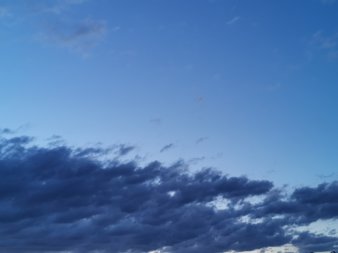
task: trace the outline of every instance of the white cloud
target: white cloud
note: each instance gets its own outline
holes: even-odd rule
[[[337,59],[338,57],[338,33],[337,33],[330,35],[326,35],[321,31],[317,31],[317,32],[313,34],[310,44],[314,47],[312,48],[324,54],[330,59]]]
[[[235,17],[234,17],[226,22],[227,25],[232,25],[236,23],[241,19],[239,18],[241,17],[237,16]]]
[[[79,5],[84,3],[88,1],[89,0],[66,0],[48,1],[41,1],[40,0],[33,2],[33,3],[37,9],[42,12],[47,12],[56,14],[60,14],[62,13],[73,6]]]
[[[336,0],[321,0],[322,3],[328,5],[330,5],[336,3]]]
[[[8,8],[1,6],[0,7],[0,18],[2,18],[10,16],[10,12]]]

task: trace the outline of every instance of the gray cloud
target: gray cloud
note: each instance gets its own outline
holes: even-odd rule
[[[38,0],[35,4],[40,13],[52,13],[57,14],[53,22],[49,20],[46,23],[48,24],[44,31],[40,35],[40,39],[45,42],[65,48],[82,55],[87,56],[93,48],[97,46],[103,39],[107,31],[107,23],[103,20],[86,19],[78,20],[74,20],[65,17],[70,16],[64,14],[66,10],[70,9],[71,7],[81,5],[89,0],[69,0],[47,1],[42,2]]]
[[[152,118],[154,119],[150,119],[149,122],[154,125],[158,126],[162,125],[163,121],[161,118]]]
[[[208,137],[201,137],[196,140],[196,144],[199,144],[208,140]]]
[[[122,144],[118,146],[117,154],[120,156],[123,156],[128,154],[132,151],[136,149],[134,148],[136,147],[129,145]]]
[[[319,174],[316,176],[320,179],[324,180],[331,179],[335,177],[335,173],[331,173],[327,174]]]
[[[200,162],[205,160],[206,159],[203,155],[202,157],[197,157],[191,158],[191,159],[187,161],[187,163],[192,165],[197,164]]]
[[[48,27],[40,36],[43,41],[59,46],[63,47],[82,54],[86,54],[94,47],[100,42],[102,41],[107,30],[107,26],[104,21],[100,21],[94,20],[86,19],[79,22],[61,23],[57,23]]]
[[[31,25],[35,39],[46,44],[60,47],[78,53],[83,56],[88,56],[96,46],[102,42],[108,30],[105,20],[101,20],[94,18],[81,17],[70,12],[76,5],[78,8],[90,0],[32,0],[28,1],[20,1],[12,6],[13,12],[12,19],[15,20],[15,25],[27,26]],[[0,6],[0,18],[9,15],[8,9]]]
[[[301,187],[288,194],[273,187],[271,182],[264,180],[251,180],[245,177],[230,177],[211,169],[206,169],[194,174],[188,173],[180,163],[167,167],[156,161],[141,167],[135,162],[123,163],[119,161],[119,155],[111,161],[100,161],[97,156],[115,150],[95,147],[83,148],[73,148],[65,145],[44,147],[35,145],[30,136],[18,136],[11,138],[0,137],[0,249],[4,252],[13,253],[68,252],[72,253],[145,252],[162,248],[171,253],[192,252],[214,253],[230,250],[242,251],[292,243],[300,247],[302,252],[316,250],[333,250],[338,238],[332,235],[321,235],[301,232],[294,232],[291,228],[323,219],[337,218],[338,193],[338,182],[322,184],[316,187]],[[220,198],[228,201],[227,208],[217,209],[209,204]],[[262,201],[255,204],[250,202],[250,197],[260,196]],[[243,217],[261,220],[258,222],[243,221]]]
[[[169,143],[171,144],[168,144],[162,147],[160,151],[161,153],[167,151],[171,149],[175,146],[173,143]]]
[[[14,132],[14,131],[8,128],[0,128],[0,134],[13,134]]]

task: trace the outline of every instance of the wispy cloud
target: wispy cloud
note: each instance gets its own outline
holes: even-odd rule
[[[266,90],[270,92],[273,92],[281,89],[282,86],[281,83],[277,83],[279,82],[272,84],[266,86]]]
[[[0,18],[3,18],[11,16],[11,14],[8,8],[3,6],[0,6]]]
[[[31,10],[35,12],[45,13],[54,14],[61,14],[66,11],[75,6],[80,5],[84,3],[90,1],[88,0],[32,0],[27,3]]]
[[[338,33],[337,33],[330,35],[326,35],[321,31],[316,31],[318,32],[314,33],[311,39],[310,43],[312,47],[312,52],[314,51],[318,51],[325,54],[329,59],[338,59]]]
[[[208,140],[210,138],[206,137],[201,137],[196,140],[196,144],[199,144]]]
[[[134,146],[123,144],[119,145],[118,144],[117,150],[117,154],[120,156],[124,156],[128,154],[132,151],[135,150],[135,146]]]
[[[320,0],[321,2],[322,3],[326,5],[331,5],[336,3],[336,0]]]
[[[14,131],[8,128],[0,128],[0,134],[11,134],[16,133]]]
[[[235,16],[237,17],[234,17],[226,22],[227,25],[232,25],[236,23],[240,20],[240,16]]]
[[[169,150],[173,148],[175,146],[173,145],[175,144],[171,143],[169,144],[168,144],[161,148],[160,153],[161,151],[161,153]]]
[[[76,6],[78,7],[91,0],[32,0],[25,2],[21,2],[13,6],[15,13],[13,15],[17,21],[17,25],[30,25],[33,32],[32,36],[34,36],[38,41],[64,48],[82,55],[83,56],[88,56],[97,45],[102,42],[105,35],[109,30],[106,21],[93,18],[82,18],[77,15],[74,18],[68,10],[69,10]],[[0,18],[11,15],[6,7],[0,7]]]
[[[191,165],[195,165],[205,160],[206,159],[203,155],[202,157],[195,157],[188,160],[187,163]]]
[[[100,43],[103,39],[105,35],[107,30],[107,26],[105,21],[101,21],[86,19],[79,22],[58,23],[50,26],[39,36],[43,41],[62,47],[69,49],[72,51],[86,55],[88,54],[90,50]]]
[[[317,31],[313,36],[313,42],[317,44],[320,48],[325,49],[335,49],[337,46],[338,34],[337,34],[330,36],[325,36],[321,31]]]
[[[205,102],[205,97],[203,96],[200,96],[196,97],[196,102],[199,104],[201,104]]]
[[[158,126],[162,125],[163,121],[161,118],[153,118],[149,120],[150,123],[154,125]]]
[[[317,177],[323,180],[326,180],[331,179],[335,177],[335,173],[331,173],[327,174],[318,174]]]

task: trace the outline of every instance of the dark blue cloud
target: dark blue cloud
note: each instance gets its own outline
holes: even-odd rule
[[[267,180],[251,180],[245,177],[230,177],[209,168],[194,174],[186,172],[184,164],[176,164],[167,168],[157,161],[141,167],[135,162],[124,163],[118,162],[118,157],[110,162],[94,158],[99,154],[105,154],[111,150],[94,147],[82,149],[69,147],[64,145],[44,147],[34,145],[31,137],[0,138],[0,251],[9,253],[52,252],[145,252],[165,248],[167,252],[219,252],[229,250],[250,250],[270,246],[278,246],[292,242],[303,250],[324,249],[333,249],[337,242],[338,237],[293,232],[287,228],[296,224],[308,224],[312,221],[337,217],[337,203],[338,199],[337,182],[321,185],[315,188],[303,187],[294,191],[290,196],[286,197]],[[226,200],[228,207],[223,210],[216,209],[210,204],[220,198]],[[264,201],[255,205],[248,200],[253,196],[261,196]],[[245,216],[253,218],[261,218],[262,222],[243,222]],[[275,214],[282,214],[282,218],[275,218]],[[125,155],[123,151],[117,155]]]
[[[264,202],[258,207],[253,215],[256,217],[272,217],[276,215],[283,215],[287,216],[288,220],[285,219],[286,222],[301,225],[305,225],[321,219],[323,220],[328,219],[338,219],[338,182],[335,181],[331,183],[325,183],[313,188],[309,187],[304,187],[296,189],[287,199],[279,193],[281,192],[273,192],[269,194],[270,196],[266,198]]]
[[[320,235],[315,235],[311,233],[307,232],[302,232],[298,237],[298,238],[293,241],[294,244],[302,249],[303,252],[307,252],[320,251],[318,252],[324,251],[328,251],[328,249],[332,249],[337,246],[338,242],[338,238],[336,237]]]

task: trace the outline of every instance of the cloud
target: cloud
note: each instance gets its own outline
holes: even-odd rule
[[[208,140],[210,138],[206,137],[201,137],[196,140],[196,144],[199,144]]]
[[[338,181],[333,181],[335,182],[321,184],[314,188],[306,187],[298,188],[286,199],[282,196],[275,193],[265,200],[261,205],[257,207],[255,214],[254,213],[255,218],[272,217],[280,215],[285,216],[284,223],[286,224],[303,225],[307,225],[319,220],[323,220],[338,219]]]
[[[293,240],[293,243],[297,246],[301,248],[303,252],[307,252],[320,251],[318,252],[324,251],[328,251],[328,249],[338,248],[337,247],[338,243],[338,239],[337,237],[327,236],[322,236],[324,235],[319,236],[308,232],[303,232],[296,238],[298,239]]]
[[[149,120],[150,123],[154,125],[159,126],[163,124],[163,120],[160,118],[153,118]]]
[[[117,154],[120,156],[123,156],[128,154],[135,149],[135,147],[130,145],[129,145],[122,144],[118,146]]]
[[[49,26],[47,30],[39,37],[44,41],[56,45],[60,46],[85,55],[100,42],[102,41],[107,30],[107,26],[105,21],[101,21],[88,19],[86,19],[79,22],[62,23],[58,23]]]
[[[275,84],[271,84],[266,86],[266,90],[270,92],[274,92],[280,90],[282,87],[281,83],[273,83]]]
[[[204,161],[206,159],[203,155],[202,157],[196,157],[192,158],[187,161],[187,164],[194,165],[199,163],[200,162]]]
[[[331,179],[335,177],[335,173],[331,173],[327,174],[319,174],[316,176],[320,179],[324,180]]]
[[[156,161],[142,167],[135,162],[119,163],[119,153],[116,159],[104,162],[95,158],[98,154],[110,151],[96,147],[84,148],[73,148],[65,145],[44,147],[34,144],[30,136],[18,136],[11,138],[0,138],[0,248],[2,252],[13,253],[67,252],[72,253],[147,252],[158,249],[163,249],[170,253],[192,252],[197,253],[213,253],[231,250],[240,251],[258,249],[270,246],[280,246],[291,242],[299,247],[303,252],[317,249],[334,250],[338,238],[331,235],[322,235],[294,231],[290,229],[300,224],[307,224],[315,220],[337,218],[338,192],[338,182],[323,184],[316,187],[301,187],[288,194],[274,187],[272,183],[266,180],[252,180],[245,177],[230,177],[211,169],[205,169],[197,173],[188,173],[180,163],[167,167]],[[218,209],[209,204],[221,198],[227,203],[225,209]],[[249,200],[253,197],[258,197],[262,200],[256,204]]]
[[[336,0],[320,0],[321,2],[322,3],[326,5],[331,5],[336,3]]]
[[[232,25],[236,23],[241,19],[239,18],[241,17],[237,16],[235,17],[234,17],[226,22],[227,25]]]
[[[24,25],[26,30],[26,25],[33,25],[32,29],[34,36],[37,40],[46,44],[52,45],[67,49],[73,52],[79,53],[83,56],[88,56],[96,46],[102,42],[108,30],[106,21],[92,18],[84,17],[81,11],[77,12],[77,15],[67,11],[72,9],[72,7],[79,6],[91,0],[30,0],[30,1],[19,3],[13,6],[16,8],[16,13],[15,17],[18,21],[17,24]],[[2,14],[0,6],[0,16]]]
[[[0,7],[0,18],[10,17],[9,16],[11,15],[9,9],[5,7],[1,6]]]
[[[171,144],[168,144],[161,148],[160,152],[162,153],[163,152],[167,151],[171,149],[175,146],[173,143],[169,143]]]
[[[76,6],[83,4],[89,1],[90,0],[30,0],[28,3],[28,7],[33,11],[39,13],[57,14],[58,15],[63,13],[73,7]]]
[[[14,132],[14,131],[8,128],[0,128],[0,134],[13,134]]]
[[[200,104],[204,102],[205,98],[203,96],[199,96],[196,98],[196,102]]]
[[[325,49],[331,49],[336,48],[337,44],[337,35],[331,36],[325,36],[321,31],[317,31],[313,36],[314,43],[317,43],[320,48]]]
[[[330,35],[326,35],[321,31],[317,31],[317,32],[313,34],[311,41],[312,49],[313,52],[318,52],[325,55],[328,59],[333,59],[333,60],[338,58],[338,33]]]

